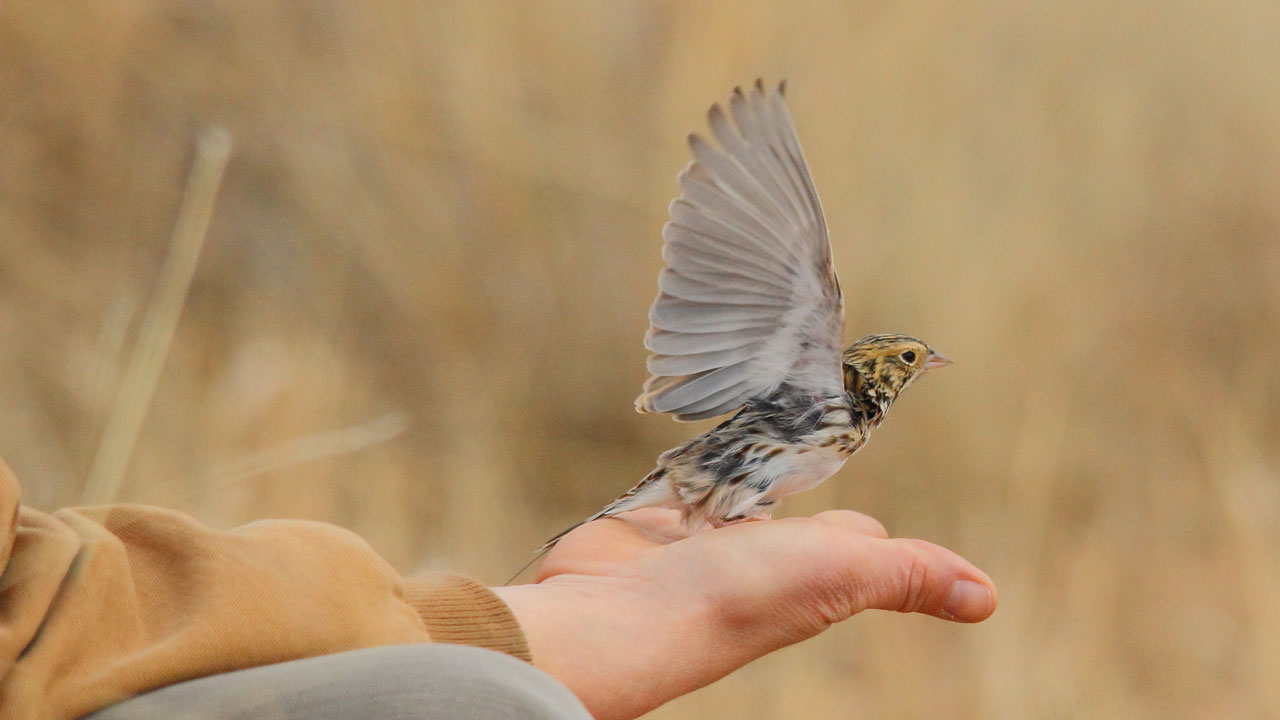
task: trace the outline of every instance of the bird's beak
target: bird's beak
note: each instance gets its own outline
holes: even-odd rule
[[[952,361],[939,353],[931,351],[925,360],[923,367],[926,369],[933,369],[943,367],[952,364]]]

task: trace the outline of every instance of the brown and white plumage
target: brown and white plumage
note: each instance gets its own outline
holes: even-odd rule
[[[665,506],[680,509],[690,530],[768,516],[775,501],[823,482],[864,444],[895,398],[924,371],[950,363],[919,340],[901,335],[869,335],[842,351],[843,302],[821,206],[784,101],[784,85],[770,93],[759,80],[750,91],[735,90],[727,114],[718,103],[707,114],[716,146],[695,134],[688,137],[694,160],[679,176],[680,196],[670,205],[670,220],[663,229],[663,268],[645,340],[650,376],[636,402],[637,411],[672,413],[678,421],[699,420],[738,411],[721,425],[661,455],[654,470],[638,484],[584,522],[643,507]]]

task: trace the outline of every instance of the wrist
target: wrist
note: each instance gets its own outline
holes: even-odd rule
[[[559,575],[535,585],[521,585],[493,589],[511,609],[528,640],[534,665],[550,674],[578,696],[598,720],[635,717],[678,696],[714,681],[729,671],[707,672],[722,663],[697,655],[717,645],[704,635],[711,633],[708,607],[702,600],[671,596],[646,583],[617,578]]]

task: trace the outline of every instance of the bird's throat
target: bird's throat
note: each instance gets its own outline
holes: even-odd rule
[[[851,406],[855,413],[867,427],[872,428],[878,426],[883,420],[887,411],[893,400],[892,396],[874,383],[867,382],[865,378],[855,370],[846,376],[847,382],[846,386]]]

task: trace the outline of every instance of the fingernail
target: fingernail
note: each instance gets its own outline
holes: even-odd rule
[[[992,596],[990,591],[985,585],[969,580],[959,580],[954,583],[944,604],[944,610],[957,619],[967,621],[977,621],[983,619],[989,615],[992,609]]]

